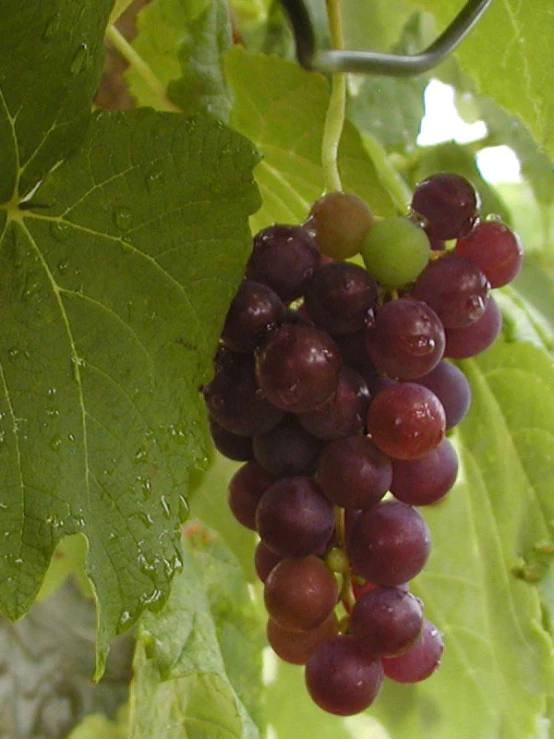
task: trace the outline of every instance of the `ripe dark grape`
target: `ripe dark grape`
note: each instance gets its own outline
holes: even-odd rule
[[[369,273],[379,282],[392,288],[401,286],[413,281],[426,265],[430,257],[430,247],[429,240],[424,230],[407,218],[401,217],[390,217],[375,223],[369,230],[364,238],[361,250],[365,265]]]
[[[333,611],[326,620],[316,628],[305,631],[294,631],[281,627],[274,619],[269,619],[267,625],[267,638],[270,645],[277,655],[289,663],[300,665],[305,664],[310,655],[319,644],[326,639],[338,633],[338,619]]]
[[[210,433],[215,447],[221,454],[230,459],[237,461],[247,461],[253,458],[252,437],[246,436],[239,436],[228,431],[210,417],[209,422]]]
[[[444,410],[438,398],[427,388],[412,382],[394,384],[384,388],[371,402],[368,413],[367,426],[374,442],[387,455],[395,459],[416,459],[434,449],[441,441],[445,433],[446,419]]]
[[[411,207],[414,212],[425,219],[425,229],[432,238],[447,240],[457,238],[469,232],[478,215],[478,196],[474,188],[465,178],[453,173],[437,173],[418,183],[414,191],[411,203]]]
[[[220,363],[214,378],[204,389],[204,398],[211,417],[225,429],[239,436],[250,436],[267,431],[279,422],[283,417],[283,411],[272,405],[263,395],[258,387],[255,376],[252,355],[236,354],[230,359],[226,357]]]
[[[427,679],[439,666],[444,647],[442,635],[435,625],[425,618],[420,635],[414,644],[404,653],[394,657],[383,658],[382,662],[385,675],[399,683],[413,683]]]
[[[304,226],[314,237],[322,253],[338,260],[347,259],[358,253],[364,236],[374,220],[373,215],[368,205],[363,200],[353,193],[339,192],[330,192],[314,202]]]
[[[267,331],[283,322],[285,315],[285,306],[277,294],[266,285],[248,280],[243,280],[230,306],[221,335],[221,340],[224,345],[237,352],[252,352],[264,337]]]
[[[281,627],[291,630],[305,631],[316,628],[326,620],[334,609],[338,598],[338,587],[335,577],[320,559],[314,556],[308,556],[300,559],[285,558],[272,569],[265,582],[264,597],[266,608],[269,614]]]
[[[381,656],[392,656],[404,652],[415,642],[421,631],[423,620],[422,602],[412,594],[399,588],[376,587],[365,593],[358,599],[351,612],[350,625],[350,632],[359,639],[371,653]]]
[[[253,449],[255,458],[266,471],[276,477],[288,476],[309,473],[315,469],[317,461],[323,442],[310,434],[298,421],[295,416],[286,416],[282,421],[267,432],[253,437]]]
[[[349,509],[363,509],[368,508],[378,502],[389,488],[392,478],[392,467],[390,459],[366,436],[351,436],[330,442],[320,456],[317,469],[317,479],[326,497],[335,505]]]
[[[486,220],[478,222],[467,235],[457,241],[454,251],[457,255],[469,259],[477,265],[485,275],[493,288],[502,286],[512,281],[518,273],[521,267],[523,256],[523,250],[519,238],[507,225],[497,220]]]
[[[256,375],[260,386],[267,399],[279,409],[297,413],[310,411],[327,401],[337,389],[341,360],[338,348],[329,335],[317,328],[300,324],[284,324],[270,334],[265,342],[256,352]]]
[[[414,297],[430,305],[446,328],[459,328],[467,326],[480,318],[486,307],[490,286],[485,276],[478,266],[468,259],[449,253],[427,265],[416,281],[412,291]]]
[[[244,526],[253,530],[256,529],[255,519],[257,506],[262,496],[269,487],[275,482],[275,478],[270,475],[255,461],[250,461],[241,467],[231,478],[228,489],[228,504],[235,518]]]
[[[311,654],[306,664],[305,676],[307,688],[314,702],[324,710],[333,714],[345,716],[361,712],[371,705],[377,696],[382,682],[383,672],[380,660],[371,656],[354,636],[339,634],[321,642]]]
[[[335,342],[340,350],[344,364],[354,369],[362,375],[366,381],[376,375],[377,371],[366,350],[365,337],[365,327],[363,330],[344,335],[339,335],[334,337]]]
[[[434,311],[426,303],[410,298],[400,298],[384,304],[378,311],[374,322],[369,325],[366,331],[366,347],[372,361],[379,370],[391,377],[403,379],[414,379],[431,371],[443,357],[445,343],[445,335],[443,325]]]
[[[442,360],[430,373],[416,379],[417,384],[425,386],[437,396],[444,408],[446,417],[446,431],[452,428],[460,422],[468,411],[471,399],[471,390],[465,375],[458,367],[447,361]]]
[[[300,557],[312,554],[319,554],[324,551],[333,531],[335,523],[333,506],[323,494],[319,486],[309,477],[299,476],[280,479],[268,488],[261,498],[256,511],[256,528],[261,538],[270,549],[286,557]]]
[[[270,549],[265,545],[263,541],[259,541],[256,546],[254,557],[254,565],[257,576],[263,582],[265,582],[270,572],[283,558],[283,557]]]
[[[246,269],[246,278],[268,285],[285,302],[292,301],[301,296],[304,282],[319,264],[321,256],[317,244],[311,236],[300,226],[276,224],[260,231],[254,238],[253,250]]]
[[[416,460],[394,460],[392,464],[393,472],[390,490],[399,501],[416,506],[432,504],[443,498],[453,485],[456,479],[458,470],[458,460],[456,452],[446,437],[434,450]]]
[[[355,573],[374,583],[384,586],[394,586],[407,582],[418,574],[428,559],[430,548],[430,532],[421,514],[414,508],[398,501],[383,501],[361,513],[353,524],[347,543],[347,548],[352,568]]]
[[[308,314],[316,324],[333,335],[348,334],[363,328],[367,320],[371,318],[377,305],[378,286],[376,282],[362,267],[346,262],[331,262],[317,268],[306,282],[304,289],[304,305]]]
[[[456,359],[468,358],[479,354],[493,344],[502,329],[502,316],[497,304],[491,296],[488,302],[485,312],[479,320],[465,328],[451,329],[446,329],[446,339],[445,356]]]
[[[362,432],[364,428],[369,402],[369,393],[366,382],[360,374],[351,368],[343,366],[340,370],[337,389],[333,396],[321,407],[308,413],[298,414],[298,420],[303,427],[314,436],[320,439],[331,440],[351,435],[355,435]]]

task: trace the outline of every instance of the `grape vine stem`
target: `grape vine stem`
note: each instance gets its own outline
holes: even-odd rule
[[[111,41],[114,46],[137,72],[144,81],[160,101],[161,106],[164,110],[174,112],[181,112],[179,108],[170,101],[166,94],[165,87],[154,73],[151,68],[135,50],[114,25],[110,25],[106,32],[106,37]]]
[[[325,120],[322,144],[322,162],[325,192],[340,191],[342,187],[338,166],[338,148],[345,120],[346,82],[344,74],[340,73],[332,74],[331,94]],[[343,37],[340,13],[339,0],[326,0],[326,4],[331,44],[332,48],[341,49],[343,45]]]

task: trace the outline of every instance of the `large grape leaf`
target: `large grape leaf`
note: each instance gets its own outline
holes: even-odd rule
[[[231,34],[228,5],[222,0],[152,0],[137,16],[138,35],[132,44],[135,50],[166,89],[169,97],[182,111],[191,114],[209,112],[223,120],[228,117],[229,99],[222,73],[220,56],[231,45]],[[161,100],[132,65],[126,74],[130,89],[139,104],[160,107]]]
[[[305,71],[296,64],[276,57],[248,53],[237,47],[226,53],[224,61],[224,70],[234,96],[230,120],[231,125],[254,142],[264,157],[256,171],[256,179],[262,192],[263,206],[251,221],[254,231],[275,221],[297,223],[305,219],[311,203],[321,195],[324,187],[321,159],[321,145],[325,116],[329,100],[329,87],[325,78],[319,74]],[[382,181],[378,170],[364,148],[359,132],[347,122],[339,149],[339,166],[344,189],[353,191],[367,200],[371,207],[380,215],[390,215],[402,206]]]
[[[47,3],[31,0],[22,3],[18,0],[3,0],[0,18],[0,203],[27,194],[46,173],[78,144],[84,134],[90,116],[90,102],[99,80],[103,63],[102,40],[112,2],[108,0],[89,2],[70,0],[51,0]],[[0,234],[7,216],[0,211]]]
[[[168,602],[159,614],[145,614],[138,627],[134,677],[131,687],[130,738],[135,739],[209,739],[256,739],[260,734],[251,717],[255,716],[258,724],[262,724],[261,709],[259,704],[261,685],[261,629],[239,565],[219,538],[200,522],[192,522],[185,527],[185,572],[176,576]]]
[[[535,0],[523,3],[518,0],[494,0],[477,25],[463,42],[457,52],[462,68],[475,79],[481,92],[494,98],[496,102],[517,115],[529,126],[540,146],[553,158],[554,154],[554,101],[551,72],[554,65],[554,46],[551,41],[554,25],[553,9],[551,0]],[[418,5],[435,14],[440,25],[444,28],[460,10],[461,4],[459,0],[417,0]]]
[[[423,598],[428,616],[444,631],[446,647],[441,668],[431,679],[414,687],[387,685],[373,712],[392,733],[417,739],[535,739],[547,710],[547,700],[553,691],[554,670],[552,642],[544,624],[536,581],[548,571],[554,544],[554,500],[551,493],[554,482],[554,367],[548,354],[530,343],[499,341],[493,349],[461,364],[472,384],[472,408],[455,435],[463,466],[459,481],[443,503],[424,511],[432,530],[433,552],[424,572],[414,581],[414,591]]]
[[[0,290],[3,331],[0,346],[1,380],[2,527],[6,533],[0,541],[3,586],[0,598],[2,610],[14,619],[23,613],[35,596],[56,543],[65,534],[83,531],[89,542],[87,566],[99,603],[99,662],[113,631],[129,626],[143,608],[164,599],[173,572],[180,564],[177,526],[186,495],[189,470],[206,456],[204,410],[197,388],[206,381],[225,310],[243,270],[250,244],[247,217],[259,204],[251,172],[257,157],[250,144],[218,122],[144,110],[127,113],[94,115],[80,150],[51,173],[23,209],[10,209],[0,245],[4,278]]]

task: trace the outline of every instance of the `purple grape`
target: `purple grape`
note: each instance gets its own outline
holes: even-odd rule
[[[344,716],[355,714],[365,710],[375,699],[379,692],[383,677],[383,670],[380,660],[373,657],[365,650],[359,641],[352,635],[339,634],[323,641],[313,651],[306,664],[305,676],[307,689],[311,697],[318,706],[329,713]]]
[[[348,334],[362,329],[377,307],[378,287],[377,283],[362,267],[346,262],[331,262],[318,267],[306,282],[304,288],[304,304],[308,314],[316,324],[333,335]]]
[[[493,344],[502,329],[502,315],[492,296],[488,302],[485,312],[479,320],[465,328],[451,329],[446,329],[446,339],[445,356],[456,359],[469,358],[482,352]]]
[[[283,557],[270,549],[260,540],[256,546],[254,557],[254,565],[257,576],[264,584],[271,570],[283,559]]]
[[[405,379],[413,379],[430,372],[438,363],[444,354],[445,340],[444,329],[439,318],[431,308],[423,302],[409,298],[400,298],[386,303],[378,310],[375,320],[366,330],[366,346],[370,357],[375,366],[390,377]]]
[[[283,410],[298,413],[311,411],[326,402],[337,389],[341,359],[338,348],[329,335],[317,328],[300,324],[284,324],[270,334],[265,342],[256,352],[256,375],[260,386],[265,396],[273,405]]]
[[[338,599],[338,587],[335,577],[320,559],[314,556],[293,559],[285,558],[272,569],[265,582],[264,599],[269,616],[282,627],[291,630],[305,631],[316,628],[326,620],[334,609]]]
[[[250,461],[241,467],[231,478],[228,489],[228,504],[235,518],[244,526],[253,530],[256,529],[255,519],[257,506],[262,496],[269,487],[275,482],[275,478],[270,475],[255,461]]]
[[[286,416],[282,421],[267,432],[253,437],[253,445],[254,457],[265,470],[276,477],[282,477],[309,473],[315,470],[318,457],[323,445],[322,441],[313,436],[303,428],[294,416]]]
[[[429,373],[421,377],[417,378],[416,382],[432,391],[437,396],[444,408],[446,417],[446,430],[453,428],[461,421],[469,409],[471,398],[471,390],[465,374],[456,366],[449,362],[443,360]]]
[[[277,294],[266,285],[248,280],[243,280],[229,308],[221,335],[221,340],[224,345],[237,352],[252,352],[263,339],[268,331],[283,322],[285,315],[285,306]]]
[[[456,479],[458,470],[458,460],[456,452],[446,437],[434,450],[416,460],[394,460],[392,464],[393,473],[390,490],[397,499],[405,503],[418,506],[432,504],[443,498],[453,485]]]
[[[412,594],[399,588],[376,587],[363,594],[357,601],[352,610],[350,620],[350,632],[359,639],[370,652],[377,656],[392,656],[406,651],[417,639],[422,629],[423,617],[422,602]]]
[[[270,486],[262,496],[256,510],[256,528],[261,538],[270,549],[286,557],[300,557],[323,552],[333,532],[335,522],[333,506],[323,494],[320,488],[311,478],[304,476],[283,478]]]
[[[252,355],[234,355],[231,361],[225,354],[225,360],[220,360],[216,366],[215,378],[204,389],[204,398],[210,414],[215,421],[228,431],[239,436],[250,436],[267,431],[278,423],[284,416],[283,411],[272,405],[262,394],[258,387],[255,376]]]
[[[213,418],[209,418],[209,426],[210,432],[214,445],[219,452],[226,457],[235,461],[247,461],[253,458],[252,437],[246,436],[239,436],[228,431],[219,424]]]
[[[248,279],[268,285],[285,302],[290,302],[301,296],[305,281],[319,264],[321,257],[316,241],[301,227],[296,225],[275,224],[259,232],[254,238],[252,254],[246,268],[246,275]]]
[[[457,241],[454,251],[457,255],[469,259],[478,266],[488,279],[492,288],[500,287],[507,284],[513,280],[520,270],[523,258],[523,250],[519,238],[507,225],[497,220],[487,220],[478,222],[467,235]]]
[[[364,436],[351,436],[330,442],[320,456],[317,469],[317,480],[325,495],[334,505],[349,509],[366,509],[377,503],[384,495],[389,488],[392,478],[392,467],[390,459],[376,447],[370,439]]]
[[[338,619],[333,611],[324,622],[315,628],[305,631],[295,631],[283,628],[277,622],[270,618],[267,624],[267,639],[274,652],[282,659],[292,664],[303,665],[317,646],[326,639],[338,633]]]
[[[369,393],[366,382],[360,374],[351,368],[343,366],[339,373],[337,389],[333,396],[321,407],[308,413],[298,414],[298,419],[301,425],[311,434],[320,439],[331,440],[360,433],[364,430],[365,423],[369,401]]]
[[[446,419],[444,410],[436,395],[426,388],[413,382],[402,382],[385,387],[370,403],[367,420],[367,428],[375,444],[386,454],[394,459],[416,459],[431,451],[440,443],[445,433]]]
[[[339,348],[344,364],[354,369],[358,372],[368,381],[377,374],[377,370],[371,360],[367,352],[365,340],[365,327],[363,330],[347,334],[334,337],[335,342]]]
[[[478,215],[478,196],[474,188],[465,178],[453,173],[437,173],[418,183],[414,191],[411,203],[412,211],[422,217],[425,222],[425,229],[431,238],[447,240],[457,238],[469,232]]]
[[[483,272],[471,260],[449,253],[429,263],[416,280],[412,292],[413,297],[425,302],[433,309],[446,328],[459,328],[467,326],[480,318],[486,308],[490,286]]]
[[[420,572],[428,558],[430,549],[430,532],[423,518],[416,509],[398,501],[386,500],[360,513],[353,525],[347,543],[347,550],[354,573],[376,584],[391,587],[407,582]]]
[[[413,683],[427,679],[439,666],[444,647],[442,635],[435,625],[425,618],[420,635],[414,644],[404,653],[394,657],[383,658],[382,663],[385,675],[389,678],[401,683]]]

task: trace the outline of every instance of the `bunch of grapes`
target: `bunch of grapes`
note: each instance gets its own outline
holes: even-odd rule
[[[264,584],[268,643],[284,661],[305,665],[306,686],[315,703],[332,714],[349,715],[366,709],[377,696],[384,676],[400,682],[417,682],[430,676],[439,664],[444,644],[438,628],[423,616],[422,602],[410,592],[408,582],[422,570],[430,551],[430,532],[418,508],[442,500],[455,482],[459,460],[445,433],[461,421],[470,403],[470,389],[463,372],[446,358],[469,358],[491,345],[501,329],[501,315],[489,290],[511,281],[520,267],[522,252],[517,236],[498,219],[479,219],[477,194],[470,183],[455,174],[440,173],[417,184],[407,216],[376,219],[365,202],[351,193],[333,192],[316,201],[303,225],[273,225],[256,234],[246,273],[226,317],[215,362],[214,379],[203,389],[215,447],[230,459],[244,462],[229,482],[228,502],[235,519],[260,535],[255,554],[256,572]],[[365,268],[347,260],[361,253]]]

